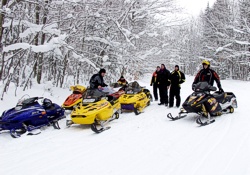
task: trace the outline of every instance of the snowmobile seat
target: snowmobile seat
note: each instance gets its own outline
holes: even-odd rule
[[[216,92],[212,94],[217,101],[217,102],[222,103],[224,99],[225,95],[225,93],[220,93],[216,91]]]

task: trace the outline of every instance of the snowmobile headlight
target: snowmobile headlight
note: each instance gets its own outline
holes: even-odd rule
[[[22,109],[22,107],[23,106],[19,105],[15,107],[15,111],[16,109],[17,111]]]
[[[203,95],[202,93],[198,93],[197,96],[199,97]]]

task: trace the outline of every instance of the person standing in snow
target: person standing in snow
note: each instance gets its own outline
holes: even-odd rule
[[[175,65],[175,69],[172,73],[171,71],[170,82],[171,80],[170,92],[169,107],[173,107],[174,101],[174,96],[176,99],[176,107],[179,107],[181,102],[180,92],[181,86],[182,83],[185,82],[185,74],[179,70],[179,66],[177,65]]]
[[[164,64],[161,64],[161,68],[157,77],[157,82],[159,86],[160,94],[160,103],[157,105],[163,105],[168,106],[168,91],[170,84],[170,74],[169,70],[167,70]]]
[[[150,86],[153,86],[153,92],[155,100],[156,101],[158,101],[158,90],[159,86],[157,81],[157,77],[160,70],[160,66],[157,66],[157,68],[155,72],[153,74],[151,80]]]
[[[104,88],[102,87],[107,87],[108,85],[104,83],[104,81],[103,77],[105,76],[106,72],[106,70],[104,69],[100,69],[99,73],[93,75],[90,80],[89,82],[90,84],[90,88],[94,89],[96,88],[100,90]]]
[[[197,74],[192,85],[192,88],[194,88],[194,85],[198,83],[198,82],[205,81],[212,86],[213,86],[215,80],[217,84],[217,88],[218,87],[220,93],[224,92],[224,91],[221,86],[220,79],[218,75],[214,70],[210,69],[210,62],[206,60],[204,60],[202,61],[203,69],[200,70]]]

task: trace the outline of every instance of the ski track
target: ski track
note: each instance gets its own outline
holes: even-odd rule
[[[12,139],[8,133],[0,134],[0,174],[8,175],[21,174],[66,174],[88,174],[95,175],[100,174],[115,175],[119,174],[146,175],[156,174],[161,175],[171,174],[172,175],[180,175],[184,174],[193,175],[203,174],[207,175],[214,174],[232,175],[237,174],[245,175],[250,174],[250,170],[248,166],[250,159],[249,149],[250,145],[250,133],[248,124],[250,120],[248,116],[247,96],[250,82],[232,81],[222,81],[224,90],[229,89],[236,94],[239,108],[235,109],[235,114],[228,114],[217,117],[214,123],[200,128],[195,122],[195,115],[191,114],[184,118],[176,121],[172,121],[167,117],[167,113],[171,112],[174,116],[178,114],[179,108],[168,108],[164,106],[158,106],[155,101],[139,115],[136,115],[132,112],[121,113],[120,118],[109,123],[110,129],[100,134],[96,134],[90,129],[90,125],[73,125],[69,128],[65,126],[66,119],[59,121],[61,129],[56,131],[52,126],[43,128],[41,134],[33,136],[23,136],[17,139]],[[187,81],[182,86],[181,93],[182,103],[191,92],[191,84],[194,77],[187,76]],[[53,102],[61,104],[70,92],[61,89],[56,93],[65,95],[54,96]],[[140,81],[141,86],[147,86],[152,92],[152,87],[148,86],[151,75]],[[9,108],[16,104],[12,101],[9,101]],[[35,92],[38,95],[46,93],[41,89],[42,92]]]

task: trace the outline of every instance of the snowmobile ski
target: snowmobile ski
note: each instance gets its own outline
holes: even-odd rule
[[[181,119],[187,116],[188,115],[183,115],[179,114],[179,115],[175,117],[174,118],[170,112],[168,115],[167,113],[167,117],[174,121],[177,120]]]
[[[138,115],[141,113],[137,108],[134,108],[134,112],[137,116]]]
[[[95,123],[93,124],[91,124],[91,130],[96,133],[98,134],[111,128],[110,126],[104,128],[103,126],[101,129],[97,129],[97,127]]]
[[[207,119],[204,123],[201,119],[201,116],[196,119],[196,123],[200,125],[201,126],[205,126],[215,122],[215,119],[209,119],[211,118]]]

